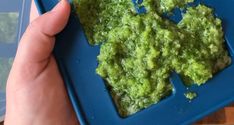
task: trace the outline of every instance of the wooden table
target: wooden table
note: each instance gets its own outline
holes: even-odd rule
[[[212,114],[198,122],[196,124],[200,125],[201,124],[219,124],[234,125],[234,104],[231,105],[226,107]]]

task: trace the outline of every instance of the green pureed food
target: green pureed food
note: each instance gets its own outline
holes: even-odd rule
[[[216,73],[229,65],[231,61],[225,48],[221,20],[215,17],[212,9],[203,5],[199,5],[195,7],[188,7],[183,15],[183,19],[177,24],[163,17],[163,13],[169,13],[176,7],[184,7],[189,2],[193,2],[193,0],[145,0],[139,7],[144,6],[148,12],[141,14],[137,14],[134,7],[132,0],[79,0],[75,4],[79,18],[84,28],[90,44],[95,45],[101,45],[100,54],[97,58],[99,63],[96,71],[102,78],[106,80],[106,84],[110,88],[110,92],[118,108],[120,115],[125,117],[158,102],[172,93],[173,89],[169,79],[172,72],[177,72],[182,78],[187,85],[195,84],[200,85],[204,83],[211,78]]]
[[[186,92],[184,95],[185,97],[191,101],[192,100],[196,98],[197,97],[197,93],[196,92],[188,91],[190,92]]]

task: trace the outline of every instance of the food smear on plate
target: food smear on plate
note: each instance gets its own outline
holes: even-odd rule
[[[197,93],[196,92],[188,91],[190,92],[186,92],[184,95],[185,97],[191,101],[192,100],[196,98],[197,97]]]
[[[178,72],[186,85],[190,85],[194,84],[201,85],[205,83],[214,76],[214,74],[228,66],[232,62],[226,50],[224,36],[222,29],[222,23],[220,19],[214,16],[213,9],[203,5],[199,5],[195,7],[186,7],[187,3],[193,2],[193,0],[143,0],[143,2],[137,1],[140,7],[144,6],[148,12],[141,14],[137,13],[134,5],[131,0],[78,0],[75,4],[81,24],[83,25],[88,40],[91,45],[101,45],[100,54],[97,58],[99,63],[96,71],[105,81],[115,102],[119,112],[122,117],[126,117],[152,105],[157,103],[164,98],[172,94],[173,87],[169,80],[171,72]],[[180,7],[186,10],[181,21],[177,24],[163,17],[163,13],[170,13],[175,7]]]

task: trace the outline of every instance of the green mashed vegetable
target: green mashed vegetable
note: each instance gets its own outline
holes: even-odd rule
[[[180,22],[176,24],[167,19],[163,18],[162,13],[169,12],[176,7],[183,7],[189,2],[193,2],[193,0],[145,0],[140,6],[145,6],[147,13],[143,14],[136,14],[132,0],[79,0],[76,4],[79,17],[84,28],[90,44],[95,45],[101,44],[100,54],[98,57],[99,64],[96,71],[100,76],[106,80],[106,84],[110,87],[110,91],[120,112],[121,116],[127,116],[158,102],[172,93],[173,89],[169,79],[170,75],[174,71],[181,75],[187,85],[195,84],[200,85],[204,83],[212,77],[217,72],[229,65],[231,61],[225,48],[221,22],[221,20],[213,16],[213,10],[203,5],[199,5],[196,7],[189,7]]]
[[[196,98],[197,97],[197,93],[193,92],[188,92],[184,94],[185,97],[191,101],[192,100]]]

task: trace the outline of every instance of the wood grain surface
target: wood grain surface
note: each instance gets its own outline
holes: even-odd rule
[[[197,125],[206,124],[221,124],[230,125],[234,125],[234,104],[231,105],[226,107],[206,117],[200,121],[196,123]]]

